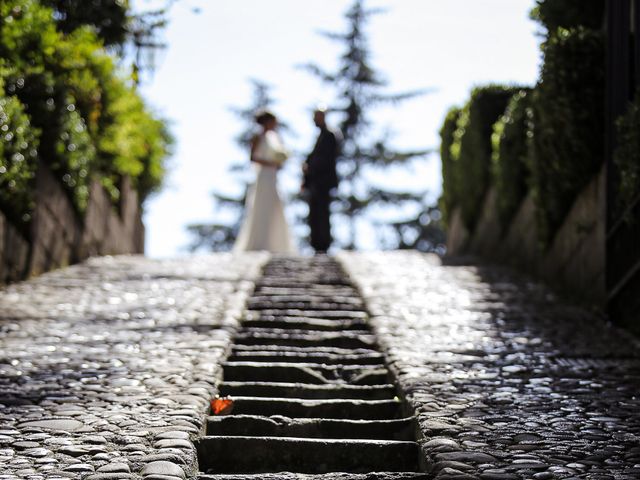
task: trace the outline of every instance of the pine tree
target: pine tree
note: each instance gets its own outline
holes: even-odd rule
[[[372,15],[380,13],[380,9],[365,9],[364,0],[356,0],[345,15],[349,27],[344,33],[322,32],[328,39],[341,43],[344,48],[339,60],[338,68],[333,72],[329,72],[312,63],[302,67],[336,90],[336,106],[329,110],[341,114],[340,129],[343,136],[342,154],[337,163],[341,181],[336,197],[337,214],[347,220],[350,228],[349,238],[343,247],[352,249],[357,247],[358,225],[367,218],[372,219],[370,210],[374,207],[388,210],[393,207],[405,206],[409,203],[425,208],[424,199],[426,192],[420,193],[401,192],[384,186],[373,184],[366,179],[370,172],[404,164],[426,154],[427,150],[399,152],[387,145],[387,138],[372,140],[370,112],[373,108],[386,103],[394,104],[424,93],[419,91],[391,94],[385,92],[386,82],[370,63],[370,53],[365,29],[367,22]],[[407,219],[391,222],[373,220],[373,224],[387,227],[377,230],[379,243],[391,249],[413,244],[410,238],[422,238],[423,223],[419,216],[414,219]]]
[[[231,250],[239,231],[243,218],[244,206],[249,185],[248,170],[248,162],[246,158],[235,162],[229,168],[229,173],[238,178],[243,193],[238,196],[230,195],[214,190],[213,195],[217,212],[226,211],[233,219],[228,222],[201,224],[195,224],[187,226],[188,231],[194,238],[188,247],[192,252],[200,249],[216,251]],[[243,108],[233,107],[229,109],[243,122],[245,126],[235,139],[236,144],[246,151],[250,150],[251,141],[256,132],[254,116],[257,111],[270,108],[273,102],[268,85],[252,78],[253,98],[250,106]],[[286,125],[281,124],[281,128],[286,129]]]
[[[382,243],[382,248],[405,249],[415,249],[421,251],[435,252],[441,254],[445,254],[446,235],[442,227],[440,207],[436,205],[429,205],[424,203],[418,215],[408,219],[389,223],[393,233],[390,241],[386,244]]]

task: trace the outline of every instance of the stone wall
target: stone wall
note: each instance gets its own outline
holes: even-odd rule
[[[0,284],[23,278],[26,272],[29,257],[30,245],[17,230],[12,225],[0,211]]]
[[[602,308],[606,301],[605,284],[605,214],[606,202],[605,181],[606,177],[604,168],[584,189],[576,199],[568,215],[548,248],[543,249],[538,241],[536,216],[534,200],[531,193],[524,199],[510,225],[504,230],[500,224],[497,215],[495,190],[491,189],[487,194],[477,226],[471,233],[466,230],[457,210],[453,213],[448,236],[448,254],[473,254],[495,262],[508,264],[544,280],[559,290],[577,300]]]
[[[121,186],[121,201],[118,209],[114,209],[107,194],[98,181],[91,183],[89,202],[84,219],[79,217],[62,187],[45,165],[40,165],[36,180],[35,208],[28,238],[24,238],[6,219],[0,211],[0,283],[11,282],[84,260],[90,256],[131,253],[144,253],[144,230],[136,192],[128,179],[124,179]]]

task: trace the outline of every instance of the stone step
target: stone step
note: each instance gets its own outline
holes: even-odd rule
[[[334,472],[348,472],[355,473],[379,471],[417,472],[419,468],[420,449],[417,443],[406,441],[288,438],[276,437],[212,436],[206,436],[196,443],[201,471],[205,473],[254,473],[292,471],[302,473],[318,474]]]
[[[256,291],[262,288],[273,288],[286,289],[307,288],[311,285],[315,286],[319,286],[323,288],[334,288],[338,289],[345,288],[354,288],[350,283],[336,277],[330,281],[325,281],[307,280],[299,278],[280,276],[279,277],[263,278],[259,280],[255,283],[255,287]]]
[[[307,309],[317,312],[330,311],[363,311],[363,305],[355,305],[346,303],[342,303],[322,301],[314,302],[292,301],[284,301],[276,302],[265,300],[261,301],[257,301],[248,300],[247,309],[256,310],[266,310],[275,313],[285,314],[289,312]]]
[[[296,309],[264,309],[257,311],[247,311],[247,318],[257,318],[274,317],[272,318],[285,317],[311,318],[326,319],[365,319],[368,317],[365,311],[361,310],[336,310],[338,311],[324,310]]]
[[[228,436],[257,436],[314,438],[357,439],[403,440],[408,441],[415,439],[417,426],[414,418],[408,418],[385,420],[360,420],[316,418],[293,418],[282,416],[231,415],[227,416],[210,416],[207,420],[207,435]]]
[[[294,308],[328,310],[363,310],[364,304],[363,300],[358,296],[340,296],[336,295],[331,297],[324,295],[315,296],[310,294],[298,295],[289,294],[283,295],[263,295],[253,294],[247,301],[247,307],[251,310]]]
[[[340,472],[334,472],[327,474],[306,474],[286,472],[279,472],[277,473],[243,474],[228,474],[216,475],[202,474],[198,476],[198,480],[427,480],[433,477],[423,473],[405,472],[372,472],[364,474],[360,474]]]
[[[233,398],[233,409],[225,415],[214,415],[207,418],[207,436],[197,442],[201,480],[398,480],[424,479],[421,450],[414,440],[419,431],[412,410],[397,398],[392,378],[369,324],[364,302],[337,262],[326,256],[294,259],[275,255],[266,266],[247,304],[241,330],[237,334],[227,362],[223,366],[223,381],[219,386],[219,394]]]
[[[368,327],[355,330],[317,330],[310,328],[281,328],[271,325],[264,327],[254,327],[243,324],[240,333],[249,336],[258,336],[267,335],[280,336],[284,335],[297,336],[314,336],[320,339],[347,338],[363,339],[371,341],[375,344],[375,336]]]
[[[233,415],[260,415],[265,416],[280,415],[295,418],[318,418],[375,420],[384,419],[397,419],[402,417],[402,403],[396,399],[367,400],[357,399],[313,399],[270,397],[234,396]]]
[[[394,386],[390,384],[367,386],[340,384],[316,384],[265,382],[224,382],[219,388],[221,396],[255,396],[300,398],[315,399],[328,398],[361,399],[373,400],[394,398],[396,392]]]
[[[367,330],[368,324],[362,319],[321,319],[294,317],[280,317],[267,316],[254,319],[245,319],[242,323],[243,328],[269,328],[292,329],[292,330],[299,329],[319,331],[338,331]]]
[[[347,382],[358,385],[376,385],[389,383],[389,371],[385,368],[380,368],[375,365],[329,365],[313,363],[298,363],[276,362],[271,363],[230,361],[223,364],[223,376],[225,381],[264,381],[320,384],[327,383],[342,383]]]
[[[259,289],[255,290],[253,295],[250,297],[250,301],[259,302],[270,302],[274,303],[283,302],[297,302],[312,303],[326,301],[328,300],[334,302],[355,305],[363,305],[363,300],[357,294],[354,289],[342,289],[348,294],[340,295],[340,290],[336,288],[324,288],[318,289],[318,295],[313,288],[307,289],[301,289],[282,289],[282,294],[272,293],[266,294]]]
[[[313,363],[350,365],[375,365],[384,366],[384,355],[380,353],[363,355],[335,355],[318,352],[301,353],[288,351],[277,352],[279,351],[267,350],[269,351],[239,351],[234,353],[228,357],[228,361],[272,362]]]
[[[365,348],[370,348],[376,345],[375,337],[368,332],[361,332],[350,334],[346,332],[317,332],[309,331],[305,333],[298,331],[300,333],[291,333],[286,330],[280,329],[242,329],[235,337],[234,341],[236,344],[251,345],[268,345],[299,346],[303,347],[324,346],[350,349]]]
[[[254,295],[258,297],[269,297],[273,296],[277,297],[300,296],[327,297],[340,297],[359,298],[357,290],[350,286],[316,285],[299,285],[287,287],[283,287],[268,285],[259,285],[254,289]]]
[[[248,345],[234,344],[232,347],[232,353],[243,352],[258,352],[267,351],[276,353],[283,352],[304,354],[311,353],[320,353],[334,355],[380,355],[380,351],[372,348],[364,348],[352,349],[335,347],[317,346],[300,347],[298,346],[272,345]]]

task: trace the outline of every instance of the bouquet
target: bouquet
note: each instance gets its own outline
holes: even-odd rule
[[[272,131],[268,131],[265,135],[264,140],[265,147],[264,158],[280,167],[283,164],[289,155],[276,132]]]

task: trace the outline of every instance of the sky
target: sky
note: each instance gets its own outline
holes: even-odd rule
[[[310,111],[319,103],[332,104],[332,91],[298,66],[311,61],[331,71],[336,65],[342,46],[318,34],[322,31],[343,32],[347,26],[344,17],[353,0],[178,0],[170,10],[169,23],[162,36],[168,47],[156,57],[156,70],[142,82],[141,91],[151,108],[168,121],[176,142],[173,155],[167,162],[168,174],[163,190],[145,202],[146,254],[157,259],[184,254],[190,239],[185,226],[189,224],[211,222],[225,213],[215,209],[211,191],[238,193],[238,186],[228,171],[230,164],[245,160],[248,154],[236,145],[233,139],[244,126],[229,109],[251,105],[251,77],[271,85],[275,113],[293,129],[284,139],[290,149],[300,153],[311,150],[316,134]],[[390,132],[391,144],[398,149],[437,149],[439,145],[438,133],[448,108],[465,103],[473,87],[490,83],[533,85],[537,79],[540,60],[538,26],[527,17],[534,0],[367,0],[366,7],[383,7],[385,12],[371,17],[367,29],[373,66],[388,82],[388,93],[429,88],[429,93],[396,106],[373,110],[377,131]],[[410,170],[391,172],[388,181],[413,189],[427,189],[435,202],[441,191],[440,157],[434,153],[415,162]],[[301,159],[292,158],[280,178],[282,191],[298,189]],[[155,0],[136,0],[136,9],[151,8]],[[375,248],[373,243],[363,242],[364,248]],[[328,123],[338,122],[329,115]]]

